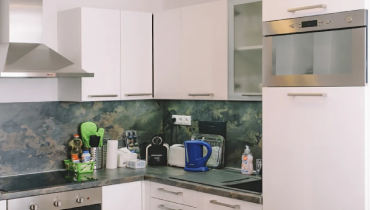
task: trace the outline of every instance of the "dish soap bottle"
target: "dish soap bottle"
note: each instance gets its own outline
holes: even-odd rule
[[[242,158],[241,173],[244,174],[253,174],[253,156],[248,146],[246,146],[246,150],[245,148],[243,155],[242,153]]]

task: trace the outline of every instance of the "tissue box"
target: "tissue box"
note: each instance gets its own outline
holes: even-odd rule
[[[142,160],[130,160],[128,161],[127,162],[127,167],[130,168],[135,168],[133,169],[141,168],[145,168],[146,166],[146,162]]]
[[[136,160],[137,158],[137,154],[135,153],[130,153],[132,152],[126,153],[128,152],[123,152],[119,150],[118,152],[117,159],[117,166],[120,167],[125,167],[127,166],[127,162],[131,160]]]

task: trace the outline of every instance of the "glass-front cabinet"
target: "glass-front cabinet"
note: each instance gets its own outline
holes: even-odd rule
[[[229,100],[262,101],[262,43],[263,39],[262,30],[262,1],[244,0],[230,0],[229,3],[229,88]]]

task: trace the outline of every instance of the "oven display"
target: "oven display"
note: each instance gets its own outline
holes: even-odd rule
[[[313,27],[319,26],[318,25],[318,21],[317,20],[313,20],[311,21],[306,21],[302,22],[302,28]]]

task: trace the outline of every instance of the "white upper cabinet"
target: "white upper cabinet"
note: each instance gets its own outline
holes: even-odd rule
[[[159,99],[181,99],[182,90],[181,87],[181,54],[180,56],[181,48],[181,9],[176,9],[155,13],[154,16],[154,98]]]
[[[227,0],[218,1],[170,10],[154,14],[154,97],[157,99],[181,99],[204,100],[227,100],[227,80],[228,76],[227,67],[228,56],[227,21]]]
[[[348,0],[344,1],[332,0],[309,0],[311,1],[303,0],[279,0],[281,1],[273,0],[263,0],[263,21],[269,21],[276,20],[293,18],[305,16],[319,15],[321,14],[334,13],[362,9],[366,9],[367,5],[365,0]],[[298,11],[287,11],[294,9],[303,9]],[[310,9],[311,6],[315,6],[319,8],[314,8]],[[325,8],[321,7],[323,4]]]
[[[138,99],[151,99],[153,94],[152,79],[153,66],[152,53],[152,13],[136,12],[122,11],[121,14],[121,100]]]
[[[228,96],[227,82],[228,78],[228,15],[228,4],[226,0],[222,0],[213,2],[191,6],[182,8],[181,15],[181,75],[182,98],[196,100],[200,99],[213,100],[226,100]]]
[[[90,8],[77,8],[71,10],[60,12],[58,16],[58,48],[60,53],[70,60],[81,66],[84,70],[95,74],[94,78],[59,79],[59,101],[88,101],[111,100],[119,100],[121,95],[120,90],[120,78],[121,74],[120,61],[120,14],[119,10],[98,9]]]

